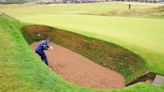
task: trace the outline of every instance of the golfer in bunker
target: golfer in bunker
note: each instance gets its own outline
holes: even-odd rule
[[[48,60],[46,55],[44,51],[44,50],[53,49],[53,47],[48,45],[48,43],[52,40],[49,38],[46,39],[40,42],[38,46],[36,47],[35,51],[41,58],[41,60],[45,62],[45,64],[49,65],[48,64]]]

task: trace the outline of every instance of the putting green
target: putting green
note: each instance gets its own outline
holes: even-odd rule
[[[118,44],[126,48],[127,48],[143,57],[146,61],[151,71],[154,71],[158,73],[164,74],[164,67],[163,69],[164,63],[164,41],[163,43],[164,38],[163,33],[164,35],[164,29],[163,25],[164,23],[164,19],[156,19],[140,18],[116,17],[112,17],[84,15],[80,15],[66,14],[67,15],[59,14],[44,14],[46,15],[27,16],[23,17],[19,17],[19,19],[25,22],[33,23],[38,24],[42,24],[51,26],[56,27],[81,34],[99,39],[100,39]]]

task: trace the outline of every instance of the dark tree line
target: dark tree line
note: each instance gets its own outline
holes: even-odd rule
[[[24,3],[28,2],[28,0],[0,0],[0,3],[7,4],[17,4]]]

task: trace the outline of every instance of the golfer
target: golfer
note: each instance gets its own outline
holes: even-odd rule
[[[49,38],[46,39],[40,42],[40,44],[36,47],[35,52],[40,56],[42,61],[44,61],[47,66],[48,64],[48,60],[46,54],[45,55],[44,50],[53,49],[53,47],[48,45],[48,43],[52,40]]]
[[[129,4],[129,10],[131,10],[131,4]]]

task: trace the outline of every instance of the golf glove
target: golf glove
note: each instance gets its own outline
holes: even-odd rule
[[[52,50],[54,48],[51,46],[48,47]]]

